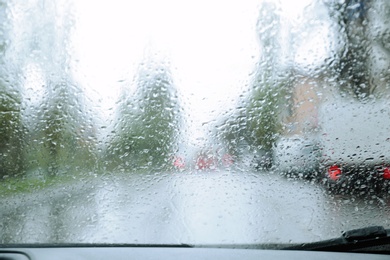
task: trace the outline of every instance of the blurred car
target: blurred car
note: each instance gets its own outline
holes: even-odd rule
[[[338,189],[355,188],[353,189],[365,188],[368,184],[375,189],[380,189],[387,186],[390,179],[389,173],[390,161],[390,136],[389,132],[390,126],[390,110],[388,102],[360,102],[352,100],[341,99],[331,103],[323,105],[320,110],[319,119],[320,134],[318,142],[321,153],[320,154],[321,173],[327,186],[333,189]]]
[[[307,178],[315,176],[318,170],[319,165],[318,148],[314,137],[310,138],[306,138],[301,136],[294,136],[290,137],[284,137],[279,139],[276,143],[273,153],[274,168],[279,172],[291,176],[297,176]]]
[[[173,159],[173,166],[177,169],[184,169],[185,167],[185,162],[183,158],[184,157],[179,156],[175,156]]]
[[[234,163],[234,158],[231,154],[225,153],[227,154],[224,154],[220,160],[220,162],[221,166],[226,168],[231,167]]]
[[[315,133],[281,138],[277,141],[274,150],[275,169],[279,172],[294,176],[308,178],[317,177],[329,188],[335,191],[350,189],[358,190],[367,188],[382,189],[389,185],[390,177],[390,136],[388,132],[390,125],[390,110],[387,102],[364,103],[346,99],[338,99],[321,105],[319,109],[318,126]]]
[[[259,150],[254,154],[252,161],[252,166],[257,170],[269,170],[271,169],[273,164],[273,160],[272,151],[262,150],[263,149]]]
[[[211,155],[202,155],[204,154],[197,156],[195,168],[198,170],[203,170],[214,169],[216,168],[217,162],[215,157]]]

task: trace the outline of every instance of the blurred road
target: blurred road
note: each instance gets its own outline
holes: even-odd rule
[[[34,193],[11,198],[0,199],[0,243],[50,243],[54,242],[61,243],[71,242],[82,243],[154,243],[175,244],[179,243],[200,244],[238,244],[308,242],[339,236],[341,231],[371,225],[382,225],[390,229],[390,199],[373,195],[358,197],[352,195],[336,196],[332,195],[316,184],[301,180],[291,180],[275,174],[257,172],[252,174],[231,171],[180,173],[141,175],[100,176],[93,179],[87,178],[67,187],[57,187]]]

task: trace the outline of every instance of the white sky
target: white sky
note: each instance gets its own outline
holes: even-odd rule
[[[259,0],[221,0],[217,1],[207,0],[188,1],[172,0],[163,1],[159,0],[127,1],[114,0],[108,1],[90,1],[76,0],[75,4],[77,12],[76,31],[73,41],[76,54],[75,73],[81,83],[86,87],[87,93],[99,108],[103,119],[112,119],[121,87],[129,87],[134,77],[135,69],[141,61],[146,51],[156,53],[156,59],[169,58],[175,84],[182,96],[187,115],[190,120],[190,135],[194,140],[205,135],[203,124],[212,120],[221,112],[233,106],[235,101],[244,90],[260,54],[257,39],[256,28]],[[285,0],[287,17],[297,15],[310,0],[293,1]]]

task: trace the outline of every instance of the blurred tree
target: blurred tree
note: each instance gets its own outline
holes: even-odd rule
[[[24,148],[24,129],[21,117],[21,98],[20,87],[14,73],[8,63],[6,54],[9,46],[8,36],[11,28],[10,21],[8,14],[8,3],[5,1],[0,1],[0,21],[2,25],[0,28],[0,179],[6,176],[12,177],[15,176],[19,176],[23,174],[24,166],[23,150]]]
[[[0,79],[0,177],[10,176],[19,176],[23,174],[24,166],[23,148],[24,146],[24,129],[21,118],[20,102],[20,98],[15,90],[11,91],[6,89],[7,83]]]
[[[37,98],[35,105],[28,102],[30,97],[26,97],[25,103],[26,111],[25,118],[28,122],[28,135],[26,139],[27,146],[24,152],[29,174],[35,175],[40,173],[46,176],[54,176],[61,172],[71,174],[78,169],[84,169],[91,170],[92,166],[96,165],[96,138],[93,123],[84,102],[83,93],[73,78],[70,71],[70,56],[72,52],[70,40],[74,26],[73,10],[70,4],[63,4],[57,1],[40,0],[22,4],[14,3],[14,12],[18,14],[18,22],[13,25],[13,41],[12,52],[13,62],[20,70],[20,74],[28,77],[30,72],[26,69],[30,67],[35,68],[33,73],[40,73],[42,80],[41,84],[36,91],[43,98]],[[24,89],[36,89],[35,82],[24,81]]]
[[[285,59],[280,37],[281,26],[281,22],[278,5],[270,1],[263,1],[260,6],[257,28],[261,50],[261,58],[256,68],[248,94],[244,96],[239,105],[238,113],[234,115],[229,115],[229,118],[222,123],[222,138],[227,141],[232,153],[236,153],[233,149],[242,143],[249,145],[249,149],[257,150],[262,149],[267,150],[271,149],[277,135],[282,129],[280,114],[286,99],[291,83],[292,77],[284,65],[283,59]]]
[[[341,41],[338,60],[332,64],[331,68],[336,75],[337,81],[341,90],[346,93],[350,93],[358,99],[363,99],[373,94],[386,92],[389,93],[389,86],[386,82],[390,79],[390,74],[388,69],[390,65],[390,48],[389,44],[390,18],[390,3],[385,0],[372,1],[370,0],[347,0],[345,1],[329,1],[327,5],[329,14],[333,23],[336,27]]]
[[[177,93],[171,78],[170,71],[165,62],[157,62],[149,61],[140,66],[136,80],[137,89],[133,99],[123,95],[120,102],[119,112],[115,131],[115,135],[112,142],[107,151],[108,158],[122,168],[126,168],[130,167],[135,168],[160,169],[166,169],[171,163],[169,160],[175,149],[180,127],[180,111]]]
[[[37,167],[46,169],[49,176],[54,176],[60,173],[70,173],[81,169],[90,171],[96,170],[97,161],[96,138],[93,122],[89,117],[88,113],[83,106],[82,93],[75,84],[65,81],[49,84],[46,88],[45,98],[41,104],[38,116],[38,122],[32,132],[35,138],[31,139],[39,140],[38,145],[38,152],[35,156],[41,154],[43,157],[33,160],[39,162]]]
[[[261,59],[253,80],[251,93],[246,108],[246,136],[247,142],[262,149],[270,150],[274,142],[276,134],[280,132],[281,128],[280,119],[279,115],[281,110],[279,106],[285,93],[286,77],[286,73],[283,69],[282,60],[282,51],[280,31],[281,31],[281,21],[279,12],[276,3],[264,1],[260,7],[260,13],[257,25],[259,40],[262,52]]]
[[[370,25],[370,21],[368,11],[371,5],[372,0],[348,0],[344,1],[331,1],[328,3],[329,15],[338,28],[337,30],[343,42],[341,49],[339,50],[340,56],[337,63],[332,66],[332,70],[336,73],[337,80],[341,91],[351,93],[357,98],[364,98],[373,93],[376,87],[371,81],[372,72],[369,64],[372,53],[372,43],[369,31]]]

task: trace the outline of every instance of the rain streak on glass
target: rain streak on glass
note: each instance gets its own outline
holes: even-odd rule
[[[185,1],[167,0],[94,2],[57,0],[0,1],[0,221],[0,243],[121,243],[144,244],[246,244],[311,242],[336,237],[344,230],[379,225],[389,228],[390,182],[390,88],[390,4],[385,0],[344,0],[311,0]]]

